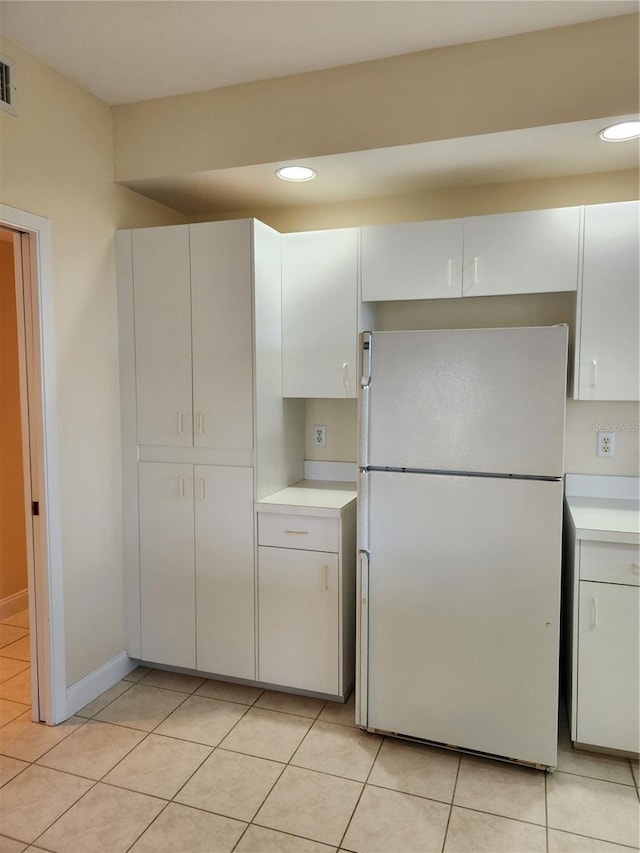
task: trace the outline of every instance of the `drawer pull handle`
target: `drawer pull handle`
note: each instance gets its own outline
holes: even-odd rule
[[[201,411],[198,415],[198,431],[200,435],[205,435],[205,413]]]
[[[177,427],[178,435],[183,436],[184,434],[184,412],[177,412]]]
[[[185,486],[185,477],[181,475],[178,479],[179,491],[179,496],[180,500],[185,499],[186,495]]]
[[[329,587],[328,574],[328,565],[326,564],[322,566],[323,587],[323,591],[328,591]]]
[[[594,387],[597,385],[597,364],[596,360],[592,360],[591,364],[592,370],[591,386]]]
[[[447,285],[451,287],[453,280],[453,260],[449,259],[447,263]]]
[[[478,283],[478,267],[479,257],[475,256],[477,257],[474,257],[473,268],[473,283],[476,284]]]
[[[204,478],[200,478],[199,484],[200,486],[200,498],[203,502],[206,498],[206,482]]]
[[[299,535],[308,535],[309,531],[303,530],[294,530],[286,529],[284,534]]]
[[[597,627],[598,621],[598,605],[597,598],[594,597],[592,600],[592,627]]]

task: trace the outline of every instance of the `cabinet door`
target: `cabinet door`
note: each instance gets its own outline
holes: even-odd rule
[[[284,397],[309,397],[332,398],[357,396],[357,311],[358,229],[342,229],[306,233],[284,234],[282,240],[283,391]]]
[[[192,390],[189,234],[188,225],[136,230],[132,232],[135,332],[136,377],[138,444],[191,446],[193,442],[192,423]]]
[[[578,644],[578,683],[577,742],[615,749],[638,752],[640,747],[638,726],[640,685],[639,674],[639,613],[640,591],[637,587],[584,581],[580,585]]]
[[[639,369],[639,334],[638,327],[640,278],[639,274],[638,245],[640,201],[589,206],[585,208],[584,256],[578,353],[579,363],[579,385],[578,398],[586,400],[638,400],[640,380]]]
[[[259,551],[259,681],[336,695],[339,690],[338,554],[260,546]]]
[[[142,658],[147,661],[188,668],[195,668],[195,599],[193,469],[191,465],[167,463],[143,462],[139,464],[140,583],[141,595],[141,636]]]
[[[253,472],[250,468],[215,466],[195,466],[195,484],[197,668],[202,671],[247,679],[255,679],[255,602]]]
[[[194,442],[196,446],[238,449],[251,449],[253,445],[252,259],[251,222],[247,219],[227,222],[203,223],[189,226],[191,241],[191,284],[192,302]]]
[[[460,297],[462,293],[462,266],[463,220],[446,220],[363,227],[361,231],[362,301],[393,300],[409,300]]]
[[[464,220],[464,251],[463,296],[479,296],[577,290],[578,268],[580,207],[556,209],[473,217]]]

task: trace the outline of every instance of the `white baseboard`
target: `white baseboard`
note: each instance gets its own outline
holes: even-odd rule
[[[0,600],[0,621],[9,617],[23,610],[28,609],[28,590],[25,589]]]
[[[84,707],[138,666],[138,661],[130,658],[126,652],[122,652],[77,682],[67,688],[67,719],[72,716],[79,710]]]

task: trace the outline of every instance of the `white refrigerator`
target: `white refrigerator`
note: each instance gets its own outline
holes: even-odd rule
[[[564,434],[568,327],[551,327],[363,333],[362,338],[362,375],[359,402],[359,499],[358,546],[360,551],[356,716],[361,727],[545,767],[555,767],[557,754],[558,677]]]

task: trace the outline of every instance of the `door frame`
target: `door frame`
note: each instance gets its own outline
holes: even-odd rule
[[[54,314],[51,220],[0,204],[0,224],[20,233],[22,272],[20,277],[20,257],[16,256],[16,294],[18,311],[25,320],[18,337],[21,342],[21,394],[24,471],[32,473],[26,484],[25,512],[28,532],[33,531],[33,548],[28,548],[29,608],[32,654],[36,654],[37,692],[32,714],[34,720],[54,725],[66,719],[67,709],[59,461],[57,422],[56,359]],[[35,523],[30,500],[39,501],[40,513]],[[33,494],[29,495],[30,483],[34,484]],[[24,417],[28,405],[29,418]]]

